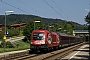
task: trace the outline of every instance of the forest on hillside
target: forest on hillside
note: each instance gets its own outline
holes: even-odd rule
[[[6,16],[6,20],[7,24],[11,24],[25,22],[26,23],[30,20],[35,20],[33,19],[38,18],[42,19],[42,21],[46,24],[51,24],[55,23],[60,22],[64,24],[69,21],[65,20],[59,19],[48,18],[44,18],[39,16],[32,15],[18,14],[11,14]],[[72,23],[73,23],[77,30],[78,29],[85,27],[85,25],[82,25],[78,23],[70,21]],[[0,15],[0,24],[4,24],[5,19],[5,15]]]

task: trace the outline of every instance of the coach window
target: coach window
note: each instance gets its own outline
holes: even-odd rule
[[[69,38],[65,37],[63,37],[62,40],[69,40]]]

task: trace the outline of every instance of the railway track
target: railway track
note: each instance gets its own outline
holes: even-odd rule
[[[46,53],[42,53],[38,54],[30,53],[29,55],[29,51],[26,51],[18,53],[10,54],[6,56],[1,57],[0,60],[59,60],[63,57],[67,55],[67,54],[73,52],[71,51],[75,50],[84,44],[85,43],[80,43],[82,44],[79,44],[65,48],[59,50]]]
[[[66,48],[53,52],[53,55],[51,55],[47,57],[46,57],[42,60],[61,60],[61,58],[62,58],[69,54],[70,53],[72,53],[72,51],[77,49],[83,45],[83,43],[76,45]]]
[[[83,45],[83,43],[79,44],[66,48],[59,50],[51,52],[41,55],[27,59],[25,60],[59,60],[65,56],[69,53],[70,53],[74,50],[75,50]]]

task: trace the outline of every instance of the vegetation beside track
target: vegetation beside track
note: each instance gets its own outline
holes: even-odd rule
[[[30,48],[30,44],[22,41],[19,41],[12,44],[16,45],[16,47],[12,48],[5,48],[5,52],[4,50],[4,46],[3,48],[0,48],[0,53],[7,52],[15,51],[19,50],[23,50],[28,49]]]

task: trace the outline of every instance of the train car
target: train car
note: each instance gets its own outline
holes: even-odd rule
[[[61,47],[68,46],[70,43],[70,36],[66,34],[60,33],[58,33],[60,37],[60,45]]]
[[[76,44],[81,43],[85,40],[83,39],[85,38],[78,36],[77,35],[75,40]]]
[[[43,50],[47,49],[45,50],[52,49],[53,45],[52,46],[52,41],[51,32],[50,32],[47,30],[34,30],[31,35],[31,40],[30,49],[33,50]]]
[[[75,43],[76,37],[71,35],[69,35],[69,45],[74,45]]]

